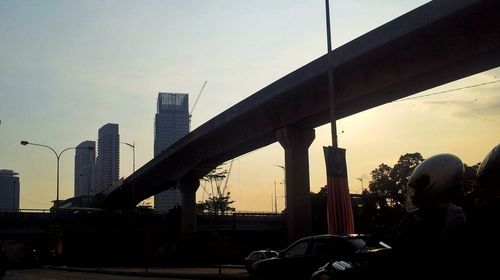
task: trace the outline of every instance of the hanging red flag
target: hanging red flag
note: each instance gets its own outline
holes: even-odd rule
[[[346,150],[341,148],[333,147],[324,147],[325,158],[327,173],[327,211],[328,233],[331,234],[350,234],[354,233],[354,224],[352,206],[348,185],[347,176],[347,171],[345,154]]]

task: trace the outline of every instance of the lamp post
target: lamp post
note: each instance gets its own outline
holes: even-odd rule
[[[135,140],[132,144],[125,142],[120,142],[120,143],[128,146],[132,149],[133,153],[133,174],[135,171]],[[132,188],[132,201],[135,201],[135,183]]]
[[[126,145],[132,148],[133,152],[133,174],[135,171],[135,142],[134,140],[133,144],[128,143],[124,142],[119,142]]]
[[[361,194],[363,194],[363,188],[364,190],[363,182],[363,178],[359,177],[361,178],[358,178],[354,177],[354,179],[356,179],[360,181],[361,183]]]
[[[20,144],[25,146],[27,145],[31,145],[43,147],[50,149],[54,154],[56,156],[57,162],[57,169],[56,190],[56,202],[55,204],[56,212],[59,208],[59,189],[60,159],[61,155],[66,151],[72,149],[87,149],[92,150],[95,148],[91,147],[82,148],[72,147],[66,148],[62,150],[59,154],[51,147],[46,145],[34,143],[31,143],[27,141],[21,141]]]

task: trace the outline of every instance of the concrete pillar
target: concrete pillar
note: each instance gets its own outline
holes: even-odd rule
[[[179,181],[178,187],[181,192],[182,196],[182,228],[184,232],[196,232],[196,192],[200,184],[198,179],[193,179],[191,178],[185,179],[184,178]]]
[[[287,209],[286,208],[288,236],[289,240],[293,241],[297,239],[311,234],[312,228],[311,222],[310,197],[309,167],[308,160],[308,149],[315,137],[314,129],[309,128],[289,127],[285,127],[277,132],[277,138],[279,142],[283,147],[285,151],[286,193]]]

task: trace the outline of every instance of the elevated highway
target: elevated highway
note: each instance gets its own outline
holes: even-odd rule
[[[307,153],[307,148],[314,138],[314,128],[329,122],[328,71],[328,57],[324,55],[274,82],[205,123],[150,161],[118,185],[106,190],[100,203],[100,207],[115,209],[132,207],[142,200],[168,188],[179,187],[183,193],[186,218],[194,215],[194,207],[191,211],[187,205],[194,204],[194,193],[198,186],[197,180],[219,164],[243,154],[278,141],[295,160],[287,160],[287,204],[291,211],[288,216],[289,222],[295,219],[293,212],[308,212],[301,196],[309,193]],[[428,3],[334,50],[331,59],[335,75],[335,100],[336,120],[464,77],[500,66],[500,0],[440,0]]]

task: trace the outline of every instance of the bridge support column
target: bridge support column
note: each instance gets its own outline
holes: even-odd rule
[[[277,132],[277,138],[279,142],[283,147],[285,152],[286,200],[287,207],[286,212],[288,236],[289,240],[292,241],[304,236],[310,235],[312,230],[311,222],[309,169],[308,158],[308,149],[315,137],[314,129],[294,127],[286,127]]]
[[[182,196],[182,228],[184,232],[196,232],[196,192],[200,184],[198,179],[193,179],[183,179],[179,180],[178,188],[181,192]]]

